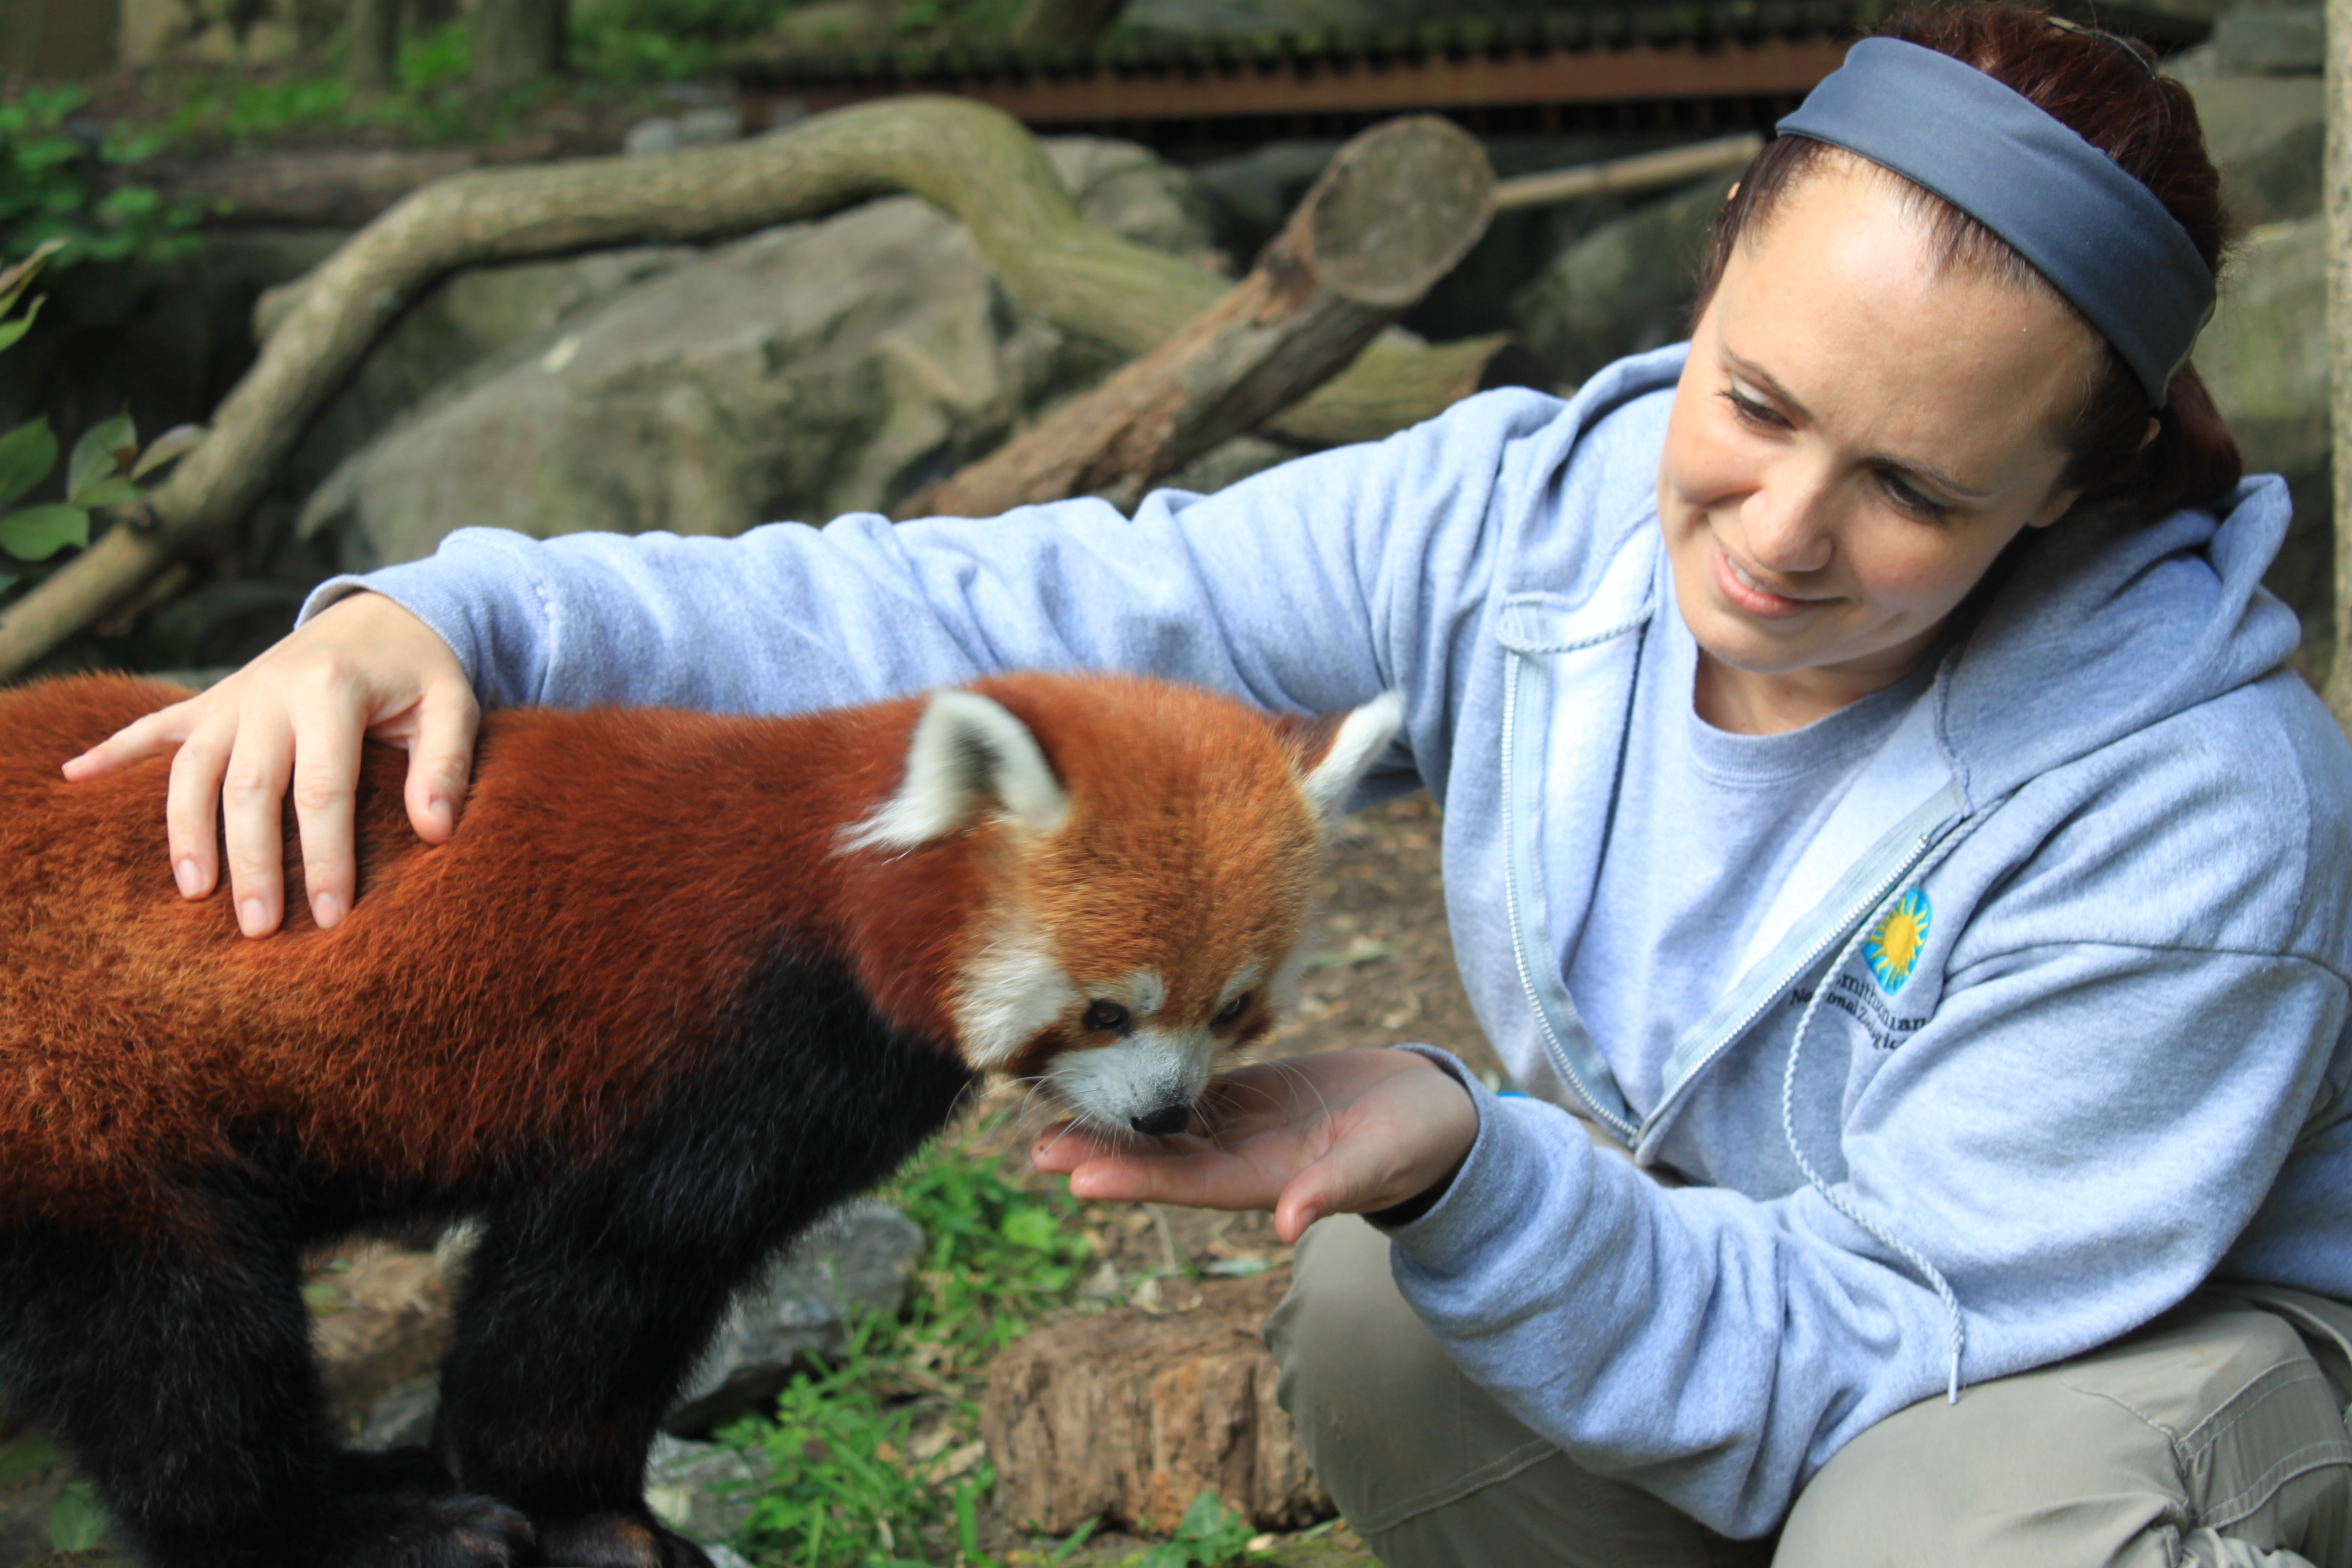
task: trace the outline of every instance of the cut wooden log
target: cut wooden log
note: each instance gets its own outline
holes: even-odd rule
[[[999,1475],[998,1506],[1007,1519],[1052,1533],[1064,1533],[1091,1519],[1163,1533],[1173,1529],[1198,1493],[1209,1490],[1264,1529],[1294,1529],[1331,1515],[1335,1508],[1315,1479],[1288,1418],[1275,1402],[1276,1369],[1258,1328],[1287,1285],[1287,1271],[1250,1280],[1198,1282],[1198,1308],[1153,1316],[1132,1308],[1050,1324],[1005,1350],[993,1364],[982,1404],[982,1434]]]
[[[1432,114],[1386,121],[1343,146],[1245,279],[1159,346],[988,456],[904,502],[898,515],[993,516],[1013,507],[1094,492],[1129,505],[1149,482],[1292,403],[1351,363],[1379,331],[1447,274],[1483,235],[1494,211],[1494,176],[1482,145],[1451,122]]]
[[[415,192],[362,231],[315,272],[212,421],[212,435],[124,525],[0,612],[0,681],[8,680],[129,594],[170,559],[210,541],[244,517],[320,407],[399,313],[442,276],[461,267],[624,245],[701,242],[834,212],[883,192],[921,194],[965,222],[1009,295],[1063,328],[1133,354],[1147,353],[1229,288],[1207,267],[1123,240],[1084,220],[1033,137],[1005,113],[965,99],[906,97],[813,116],[786,133],[652,157],[586,160],[463,173]],[[1349,370],[1267,424],[1272,434],[1314,446],[1375,437],[1434,414],[1487,383],[1509,340],[1492,336],[1435,346],[1372,345]]]

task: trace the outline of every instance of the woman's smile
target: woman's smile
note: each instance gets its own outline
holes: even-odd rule
[[[1822,598],[1789,594],[1767,586],[1717,540],[1714,549],[1717,585],[1728,602],[1735,608],[1762,619],[1788,619],[1819,608],[1826,602]]]

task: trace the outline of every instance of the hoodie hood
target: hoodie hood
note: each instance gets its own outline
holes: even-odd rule
[[[1941,738],[1968,805],[1972,810],[2012,792],[2027,781],[2264,676],[2290,657],[2301,635],[2297,616],[2262,587],[2262,578],[2285,538],[2291,508],[2283,479],[2267,474],[2241,482],[2224,517],[2188,510],[2151,523],[2107,512],[2067,518],[2025,541],[1983,616],[1949,661],[1939,684]]]

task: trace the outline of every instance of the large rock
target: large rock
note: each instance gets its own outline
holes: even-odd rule
[[[596,252],[576,257],[467,269],[428,291],[372,349],[349,384],[321,410],[288,462],[288,479],[300,490],[310,491],[411,408],[449,389],[470,371],[518,343],[547,336],[625,290],[697,259],[701,253],[692,247],[640,247]],[[259,313],[268,321],[277,302],[265,296]]]
[[[2219,309],[2199,341],[2193,358],[2239,441],[2248,471],[2285,474],[2294,495],[2296,521],[2267,581],[2303,618],[2308,642],[2324,635],[2329,623],[2333,570],[2324,218],[2317,216],[2253,229],[2224,273]]]
[[[1557,254],[1536,277],[1511,297],[1511,314],[1522,339],[1563,386],[1573,386],[1617,358],[1678,340],[1687,334],[1685,320],[1694,292],[1696,270],[1710,221],[1735,182],[1735,174],[1701,180],[1603,225]]]
[[[471,285],[485,303],[465,305],[465,278],[414,314],[383,352],[390,369],[366,372],[385,388],[347,418],[365,425],[495,337],[504,344],[398,418],[394,428],[340,463],[304,506],[301,530],[332,535],[340,563],[356,569],[426,555],[452,527],[489,523],[545,537],[585,529],[727,535],[779,517],[819,521],[844,512],[881,509],[995,444],[1020,418],[1102,375],[1116,358],[1011,305],[963,228],[914,198],[892,198],[816,223],[784,226],[701,254],[644,253],[560,263]],[[1047,148],[1084,211],[1116,233],[1191,255],[1213,244],[1207,213],[1180,173],[1128,144],[1069,138]]]
[[[1194,1310],[1152,1315],[1134,1307],[1049,1325],[1008,1347],[992,1364],[982,1406],[982,1434],[999,1474],[998,1506],[1008,1521],[1060,1535],[1092,1517],[1165,1534],[1202,1490],[1212,1491],[1263,1529],[1295,1528],[1331,1514],[1334,1507],[1314,1477],[1287,1416],[1275,1402],[1277,1371],[1257,1328],[1282,1291],[1283,1275],[1249,1280],[1201,1282]]]
[[[2325,126],[2324,84],[2317,76],[2237,74],[2192,74],[2187,79],[2212,158],[2221,172],[2225,205],[2235,223],[2250,226],[2302,217],[2320,210]]]
[[[814,1356],[837,1361],[846,1351],[849,1325],[863,1316],[894,1313],[903,1301],[910,1276],[925,1244],[920,1228],[889,1204],[871,1198],[849,1202],[819,1223],[756,1287],[744,1294],[685,1387],[665,1426],[676,1435],[694,1436],[743,1411],[763,1405],[783,1387],[793,1368]]]

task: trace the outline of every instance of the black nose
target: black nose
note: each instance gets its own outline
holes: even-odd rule
[[[1149,1135],[1167,1135],[1183,1131],[1190,1122],[1190,1106],[1176,1103],[1130,1118],[1130,1124],[1137,1132]]]

